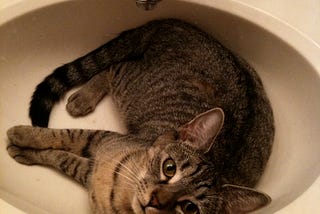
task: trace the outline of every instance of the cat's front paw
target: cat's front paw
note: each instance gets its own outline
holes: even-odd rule
[[[7,150],[10,156],[14,159],[19,163],[27,165],[31,165],[35,164],[35,161],[33,159],[32,154],[32,150],[16,146],[17,145],[9,144],[7,148]]]
[[[94,97],[90,97],[89,94],[85,93],[80,90],[76,92],[69,97],[68,102],[66,108],[70,115],[74,116],[75,117],[84,116],[88,114],[94,110],[96,106],[96,103]]]
[[[26,126],[20,125],[22,126],[15,126],[11,128],[7,131],[7,135],[10,143],[14,145],[17,145],[23,147],[29,147],[33,142],[34,141],[33,137],[33,131],[34,127],[30,126]]]

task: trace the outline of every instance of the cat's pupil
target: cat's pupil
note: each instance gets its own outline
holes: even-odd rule
[[[184,213],[185,214],[194,214],[198,213],[198,209],[196,205],[193,203],[189,201],[186,201],[182,202],[181,206],[182,210]]]
[[[166,177],[171,178],[175,175],[176,169],[176,165],[174,161],[170,158],[166,160],[163,165],[163,172]]]

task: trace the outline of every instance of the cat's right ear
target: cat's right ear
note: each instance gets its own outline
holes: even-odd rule
[[[225,202],[225,205],[223,213],[232,214],[243,214],[251,212],[259,209],[271,203],[271,199],[268,195],[264,193],[251,188],[228,184],[227,184],[223,186],[222,185],[221,195]]]
[[[215,139],[219,133],[223,125],[224,121],[224,111],[220,108],[214,108],[203,113],[197,116],[192,120],[178,129],[179,139],[193,148],[198,151],[205,153],[209,151],[213,144]]]

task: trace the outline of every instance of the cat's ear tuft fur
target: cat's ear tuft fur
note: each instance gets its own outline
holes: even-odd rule
[[[178,129],[179,139],[186,143],[197,150],[205,153],[209,151],[215,139],[219,133],[223,125],[224,121],[224,111],[220,108],[215,108],[202,113],[197,116],[192,120]]]
[[[225,209],[224,213],[233,214],[243,214],[251,212],[259,209],[271,203],[271,198],[266,194],[250,188],[234,185],[227,184],[222,187],[222,191],[221,192],[222,196],[225,200]]]

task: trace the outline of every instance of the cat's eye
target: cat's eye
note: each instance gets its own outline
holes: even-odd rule
[[[180,205],[182,210],[184,214],[198,214],[199,212],[198,207],[193,203],[189,201],[182,201]]]
[[[164,175],[168,178],[172,178],[175,175],[176,171],[176,165],[174,161],[170,158],[166,160],[165,160],[162,167],[163,167],[163,171]]]

